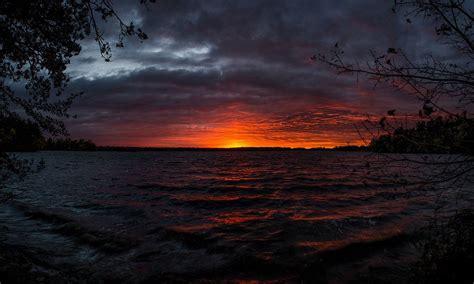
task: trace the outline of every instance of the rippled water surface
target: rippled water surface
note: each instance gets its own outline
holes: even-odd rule
[[[198,278],[212,275],[227,279],[283,279],[313,260],[319,252],[337,249],[353,243],[368,243],[389,238],[414,228],[432,211],[433,203],[425,196],[397,197],[397,189],[389,184],[379,184],[367,179],[369,154],[307,151],[168,151],[158,152],[43,152],[23,155],[28,158],[45,159],[46,169],[10,186],[16,195],[15,200],[1,206],[0,221],[4,228],[3,238],[6,242],[38,248],[54,262],[78,267],[93,264],[94,269],[102,274],[128,278],[139,281],[160,275],[191,275]]]

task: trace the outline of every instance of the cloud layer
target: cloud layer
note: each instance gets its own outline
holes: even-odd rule
[[[430,26],[415,20],[410,26],[400,14],[392,14],[390,2],[373,0],[359,1],[174,1],[163,1],[151,6],[149,11],[137,4],[127,0],[116,4],[116,8],[125,20],[132,20],[143,27],[150,39],[142,43],[128,39],[125,48],[114,50],[112,62],[107,63],[102,61],[96,45],[92,40],[84,40],[82,54],[74,59],[69,71],[73,78],[71,89],[85,91],[85,95],[77,101],[71,112],[79,117],[67,123],[74,137],[89,138],[102,145],[120,145],[181,147],[279,146],[302,147],[334,146],[349,143],[361,143],[355,127],[370,114],[381,114],[392,108],[408,113],[415,112],[419,103],[415,99],[383,86],[374,89],[372,83],[349,76],[337,76],[334,71],[324,65],[309,59],[313,54],[328,51],[337,41],[346,51],[349,59],[363,61],[369,50],[385,50],[389,47],[405,48],[411,57],[433,52],[447,53],[441,48],[436,49],[436,39]],[[104,27],[114,43],[115,27],[111,24]]]

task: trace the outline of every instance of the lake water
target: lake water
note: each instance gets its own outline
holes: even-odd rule
[[[135,281],[158,279],[276,280],[285,282],[295,280],[326,251],[338,251],[350,244],[364,244],[363,254],[355,258],[359,266],[392,265],[414,258],[414,249],[401,248],[396,254],[386,256],[379,247],[369,245],[378,241],[392,239],[422,226],[437,205],[429,195],[407,195],[396,185],[371,181],[367,161],[374,159],[373,154],[361,153],[305,151],[165,151],[161,152],[44,152],[21,154],[25,158],[44,159],[46,168],[9,187],[16,195],[14,200],[0,205],[0,222],[3,241],[13,245],[21,245],[37,251],[48,261],[73,271],[86,267],[94,277]],[[348,276],[336,272],[343,271],[349,273],[345,263],[346,257],[341,262],[335,261],[335,283]]]

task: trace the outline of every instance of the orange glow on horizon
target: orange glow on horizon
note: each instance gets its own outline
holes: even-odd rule
[[[230,142],[222,147],[223,148],[235,148],[250,147],[245,142],[239,141],[230,141]]]
[[[221,148],[226,149],[252,147],[268,147],[291,148],[304,148],[308,149],[315,148],[333,148],[337,146],[345,146],[349,144],[359,146],[364,144],[356,135],[352,135],[354,138],[349,141],[346,133],[338,133],[343,138],[331,140],[331,135],[294,134],[296,133],[278,133],[278,137],[271,137],[271,139],[263,137],[249,137],[244,140],[235,137],[246,136],[253,136],[250,134],[243,134],[239,131],[231,132],[231,129],[226,129],[227,134],[223,134],[219,131],[215,131],[187,137],[173,137],[173,139],[151,139],[147,141],[138,141],[128,144],[122,144],[119,146],[142,147],[151,147],[192,148]],[[295,138],[290,140],[286,137]]]
[[[269,131],[264,135],[254,134],[249,131],[244,131],[240,128],[225,128],[219,128],[203,133],[193,133],[193,135],[185,135],[152,139],[136,140],[131,143],[113,143],[114,145],[136,147],[169,147],[214,148],[231,148],[254,147],[270,147],[293,148],[332,148],[337,146],[354,145],[360,146],[364,144],[356,134],[340,133],[323,133],[319,134],[284,132],[279,132],[275,134]]]
[[[354,128],[354,123],[364,120],[366,116],[357,116],[341,110],[342,106],[333,106],[324,113],[320,110],[305,111],[301,116],[289,117],[279,114],[264,114],[253,111],[249,111],[240,105],[233,105],[223,109],[219,109],[212,113],[205,113],[185,123],[172,124],[164,129],[156,128],[160,124],[155,123],[131,130],[129,136],[120,141],[112,140],[109,136],[104,139],[98,139],[98,144],[102,145],[150,147],[179,147],[202,148],[226,148],[259,147],[306,148],[332,148],[336,146],[353,145],[362,145],[363,142]],[[337,116],[333,113],[343,113]],[[129,132],[121,130],[121,133]],[[330,118],[325,117],[326,113]]]

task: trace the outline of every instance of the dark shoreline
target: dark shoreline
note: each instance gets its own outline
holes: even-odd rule
[[[281,152],[290,151],[319,151],[328,152],[337,151],[360,152],[370,152],[365,146],[358,147],[358,146],[327,148],[300,148],[278,147],[247,147],[225,148],[210,148],[188,147],[139,147],[105,146],[98,146],[93,150],[69,149],[41,149],[37,151],[61,151],[84,152],[132,152],[168,152],[179,151],[202,152],[219,152],[223,151],[228,152],[251,151],[283,151]],[[12,151],[12,153],[23,152],[36,152],[34,151]]]

